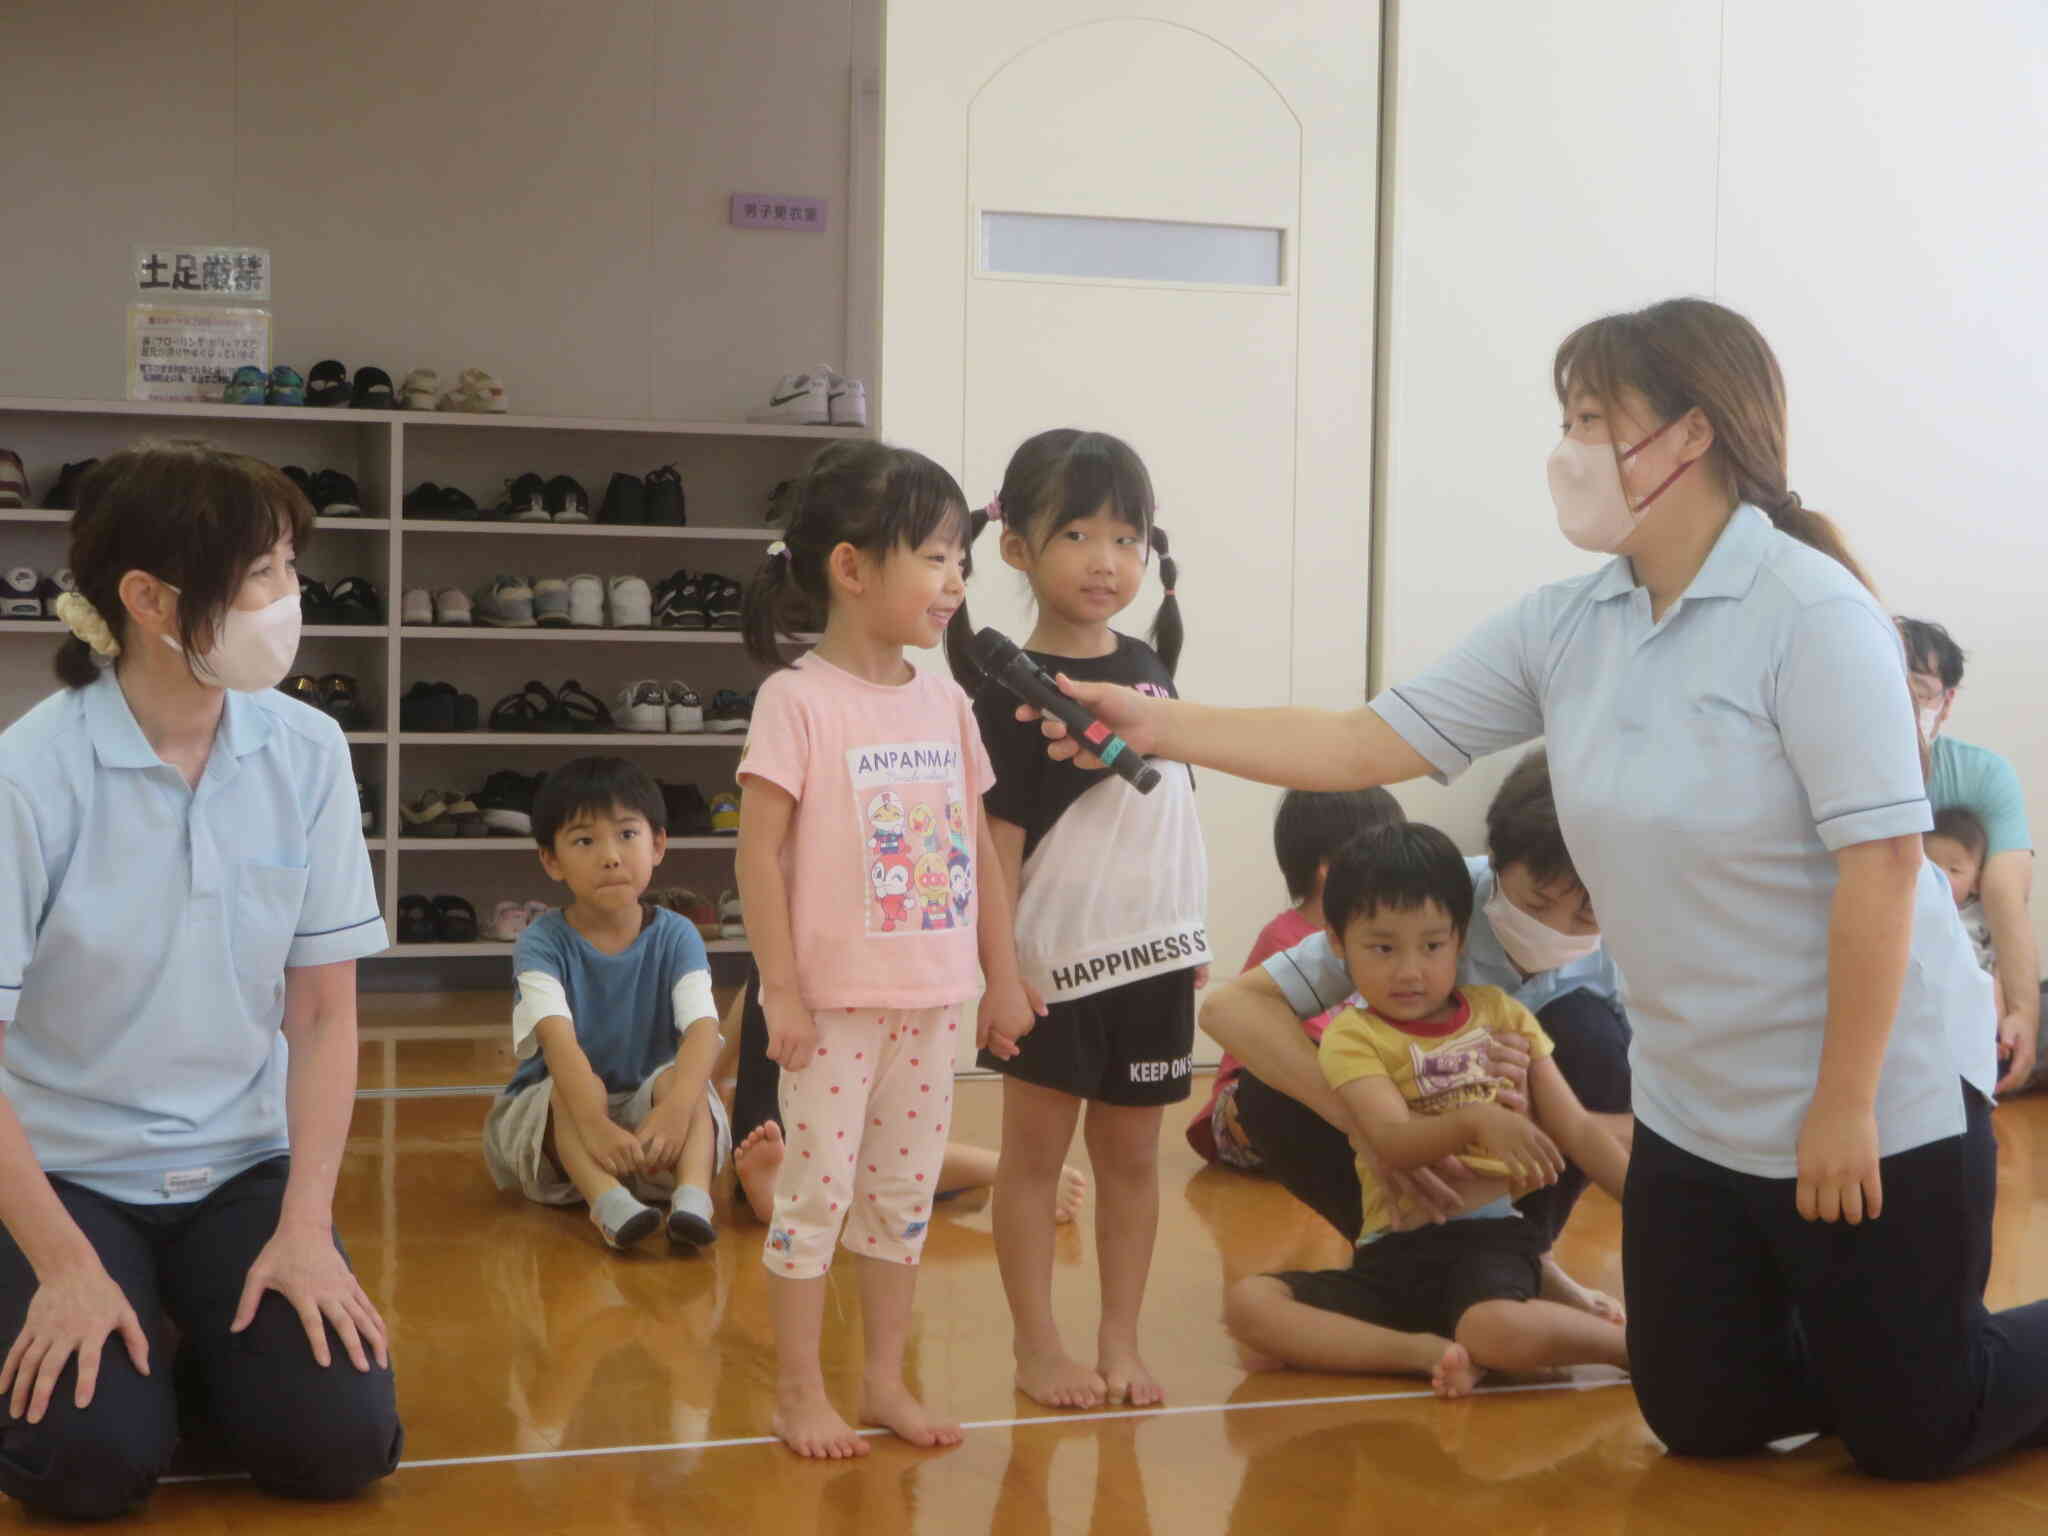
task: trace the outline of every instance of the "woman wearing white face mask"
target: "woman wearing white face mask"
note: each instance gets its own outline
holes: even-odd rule
[[[1678,1454],[1736,1454],[1798,1432],[1836,1432],[1864,1470],[1891,1477],[1943,1477],[2015,1448],[2048,1445],[2048,1302],[1988,1315],[1980,1295],[1991,1230],[1981,1174],[1991,1142],[1983,1096],[1996,1073],[1990,1046],[1959,1062],[1950,1033],[1974,1034],[1991,1002],[1943,877],[1923,858],[1919,835],[1932,824],[1898,638],[1835,530],[1787,489],[1783,379],[1765,341],[1740,315],[1704,300],[1678,300],[1587,324],[1561,344],[1553,376],[1567,431],[1548,471],[1561,527],[1576,544],[1617,556],[1594,573],[1539,589],[1481,627],[1440,664],[1356,711],[1224,710],[1085,684],[1071,691],[1135,749],[1276,784],[1331,790],[1460,773],[1475,757],[1544,736],[1564,834],[1628,987],[1636,1128],[1623,1220],[1633,1382],[1649,1426]],[[1077,749],[1048,721],[1056,756]]]
[[[347,1495],[393,1469],[401,1441],[383,1324],[336,1243],[331,1204],[353,1103],[356,1063],[355,961],[388,943],[374,893],[347,744],[333,721],[275,691],[298,649],[300,608],[295,559],[314,523],[305,497],[273,468],[242,456],[179,444],[140,447],[104,460],[80,486],[69,557],[78,588],[58,606],[73,635],[56,658],[63,688],[0,734],[0,1349],[0,1489],[39,1513],[90,1519],[123,1513],[148,1495],[182,1434],[198,1434],[270,1491],[312,1499]]]

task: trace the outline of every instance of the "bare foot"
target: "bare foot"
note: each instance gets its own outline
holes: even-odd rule
[[[1626,1325],[1625,1309],[1620,1301],[1606,1293],[1583,1286],[1566,1272],[1553,1257],[1546,1255],[1543,1261],[1540,1298],[1583,1311],[1617,1325]]]
[[[1485,1375],[1484,1370],[1473,1363],[1465,1347],[1454,1342],[1448,1345],[1432,1373],[1432,1384],[1437,1396],[1447,1399],[1461,1398],[1470,1395]]]
[[[771,1422],[772,1431],[796,1454],[811,1459],[851,1459],[869,1455],[867,1440],[857,1434],[832,1406],[821,1385],[788,1393],[778,1388],[778,1405]]]
[[[735,1151],[734,1162],[746,1203],[757,1221],[765,1223],[772,1219],[776,1184],[786,1149],[780,1125],[773,1121],[765,1121],[751,1132]]]
[[[928,1448],[944,1448],[960,1445],[963,1433],[957,1422],[935,1416],[912,1394],[904,1383],[898,1380],[887,1384],[864,1382],[861,1401],[861,1419],[864,1424],[885,1428],[912,1445]]]
[[[1086,1175],[1072,1166],[1064,1166],[1061,1171],[1056,1202],[1056,1224],[1069,1224],[1075,1220],[1085,1202],[1088,1190],[1088,1181]]]
[[[1127,1404],[1134,1407],[1156,1406],[1164,1403],[1166,1395],[1132,1346],[1100,1346],[1098,1368],[1106,1385],[1106,1401],[1112,1405]]]
[[[1017,1390],[1038,1404],[1047,1408],[1090,1409],[1101,1406],[1107,1390],[1104,1377],[1076,1361],[1061,1350],[1043,1354],[1025,1355],[1018,1358],[1015,1380]]]

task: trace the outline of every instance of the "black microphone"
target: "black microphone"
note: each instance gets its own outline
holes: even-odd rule
[[[1014,643],[994,628],[983,628],[974,639],[973,654],[977,667],[1020,699],[1062,721],[1072,735],[1104,764],[1142,793],[1149,793],[1160,781],[1160,772],[1107,726],[1093,717],[1080,702],[1060,690],[1055,680]]]

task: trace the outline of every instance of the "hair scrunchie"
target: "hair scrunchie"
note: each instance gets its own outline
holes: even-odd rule
[[[103,617],[89,600],[78,593],[70,592],[59,596],[54,605],[54,612],[67,626],[73,635],[85,643],[96,654],[107,658],[117,657],[121,652],[121,646]]]
[[[766,557],[769,562],[776,563],[787,561],[790,557],[790,551],[785,541],[779,539],[772,542],[766,550]]]
[[[1001,523],[1003,519],[1002,503],[999,495],[991,498],[984,509],[984,515],[987,523]]]

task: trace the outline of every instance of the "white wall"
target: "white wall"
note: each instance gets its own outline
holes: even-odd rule
[[[1511,7],[1475,0],[1403,4],[1396,30],[1386,532],[1379,681],[1391,682],[1431,662],[1478,619],[1535,584],[1589,567],[1557,534],[1542,472],[1558,421],[1547,372],[1555,343],[1582,319],[1678,294],[1705,294],[1749,313],[1777,349],[1791,392],[1791,483],[1809,503],[1837,515],[1891,607],[1948,622],[1972,656],[1953,730],[2011,756],[2027,784],[2037,838],[2048,832],[2048,748],[2037,596],[2048,568],[2048,471],[2034,446],[2048,412],[2048,307],[2041,298],[2038,253],[2048,245],[2048,9],[1996,0],[1958,0],[1935,11],[1899,0],[1744,0],[1657,8],[1616,0],[1556,0]],[[1450,791],[1412,786],[1403,799],[1477,848],[1482,810],[1507,761],[1485,763]]]
[[[8,234],[0,253],[0,395],[120,398],[130,246],[143,241],[258,244],[274,253],[275,357],[304,370],[329,355],[392,372],[484,366],[499,374],[519,412],[623,418],[731,419],[758,401],[779,374],[822,361],[873,372],[874,171],[880,0],[578,0],[497,0],[489,5],[360,0],[338,7],[236,3],[201,8],[137,0],[16,0],[0,9],[0,56],[9,66],[0,119]],[[827,196],[833,228],[821,236],[728,228],[726,198],[736,190]]]

